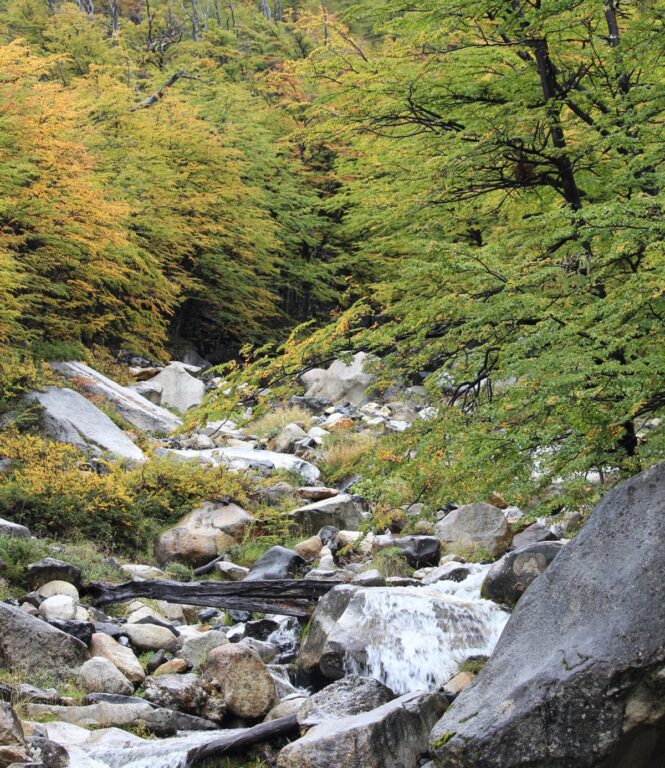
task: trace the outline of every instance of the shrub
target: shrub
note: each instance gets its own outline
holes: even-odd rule
[[[323,459],[325,463],[323,467],[324,474],[327,482],[334,483],[340,481],[345,477],[358,471],[359,465],[370,453],[376,447],[377,436],[368,431],[358,433],[350,432],[339,432],[326,437],[323,448]]]
[[[14,521],[28,526],[35,535],[91,540],[115,552],[140,552],[151,548],[154,538],[163,527],[174,523],[201,501],[232,497],[241,504],[247,502],[239,479],[223,469],[159,459],[151,459],[143,465],[128,469],[119,463],[111,462],[103,466],[103,472],[93,471],[83,455],[72,446],[49,441],[35,435],[21,434],[12,428],[0,433],[0,453],[13,461],[10,471],[0,477],[0,508]]]
[[[373,559],[370,567],[377,569],[384,578],[397,577],[407,577],[413,575],[413,569],[408,564],[406,558],[402,549],[398,547],[388,547],[379,551]]]
[[[283,406],[273,411],[267,413],[263,416],[247,425],[246,430],[248,433],[262,439],[268,440],[276,437],[279,433],[287,424],[296,423],[305,428],[309,426],[312,421],[312,417],[310,413],[304,409],[297,406]]]

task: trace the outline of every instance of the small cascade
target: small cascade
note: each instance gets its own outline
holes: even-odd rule
[[[510,615],[490,601],[480,599],[480,588],[488,566],[473,566],[471,574],[462,582],[444,581],[427,587],[379,588],[362,590],[362,602],[353,613],[355,637],[363,638],[362,647],[356,647],[344,657],[346,672],[372,676],[399,694],[441,686],[457,672],[460,663],[470,656],[491,654]]]

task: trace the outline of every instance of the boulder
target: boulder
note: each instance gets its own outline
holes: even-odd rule
[[[102,398],[111,404],[123,418],[137,428],[153,434],[167,434],[178,428],[182,423],[180,419],[169,411],[148,401],[130,388],[121,386],[92,368],[81,362],[68,361],[51,364],[52,368],[67,378],[76,380],[78,386],[91,394]]]
[[[306,535],[314,535],[323,527],[331,526],[341,529],[357,530],[362,520],[362,510],[350,494],[340,494],[333,497],[320,500],[296,509],[288,513],[293,525]]]
[[[307,388],[304,397],[309,400],[316,399],[335,403],[343,401],[347,401],[357,406],[367,400],[366,392],[372,380],[372,375],[364,372],[364,367],[368,359],[368,354],[360,352],[354,355],[348,364],[340,360],[334,361],[326,371],[310,377],[311,384]]]
[[[374,538],[372,545],[372,551],[374,555],[383,549],[394,547],[400,548],[410,567],[418,568],[435,565],[439,562],[440,546],[440,540],[434,536],[412,535],[403,536],[381,535]]]
[[[133,693],[133,686],[111,661],[103,657],[94,657],[84,663],[79,670],[78,677],[79,685],[88,693],[95,693],[99,692],[129,696]]]
[[[77,601],[70,596],[57,594],[47,598],[39,605],[39,611],[44,618],[48,620],[61,620],[65,621],[74,619],[77,614]]]
[[[535,580],[519,601],[494,652],[472,686],[463,692],[432,732],[432,742],[438,762],[456,768],[512,768],[532,766],[548,768],[659,768],[665,753],[665,610],[665,549],[665,463],[622,483],[606,494],[578,535],[561,550],[542,577]]]
[[[271,709],[265,718],[265,723],[283,717],[297,714],[302,706],[307,700],[307,696],[298,693],[294,693],[287,696]]]
[[[157,390],[161,391],[158,405],[170,407],[181,413],[186,412],[190,407],[200,404],[205,397],[206,389],[204,382],[192,376],[183,363],[177,362],[172,362],[153,378],[145,384],[151,384],[153,393]]]
[[[351,671],[378,679],[397,694],[436,687],[446,682],[469,655],[490,654],[507,620],[507,614],[490,601],[470,599],[466,594],[458,597],[439,591],[437,587],[388,586],[367,588],[342,585],[336,587],[320,600],[312,616],[309,632],[300,649],[299,663],[305,672],[320,672],[324,677],[334,680],[342,678]]]
[[[311,729],[300,739],[288,745],[281,752],[278,759],[278,768],[320,768],[325,765],[337,768],[415,768],[420,755],[428,750],[428,735],[432,725],[445,709],[445,698],[437,693],[416,692],[402,696],[371,711],[325,722]]]
[[[152,403],[159,406],[161,404],[162,392],[162,386],[153,380],[143,380],[131,386],[131,389]]]
[[[464,556],[486,555],[493,558],[503,555],[512,542],[512,533],[502,510],[483,502],[463,506],[453,510],[435,525],[435,531],[443,546],[449,552]]]
[[[249,569],[247,568],[228,561],[220,561],[215,564],[214,569],[222,581],[240,581],[248,575]]]
[[[324,722],[370,711],[387,703],[395,698],[393,692],[378,681],[371,678],[352,674],[332,684],[310,697],[300,708],[298,714],[298,722],[302,728],[309,728]]]
[[[192,664],[193,667],[198,667],[204,665],[210,652],[215,648],[228,644],[228,640],[226,636],[223,632],[215,630],[211,630],[206,632],[201,632],[184,640],[182,647],[179,652],[179,656]]]
[[[516,549],[521,549],[529,545],[544,541],[554,541],[559,538],[546,526],[539,522],[535,522],[513,537],[512,546]]]
[[[272,450],[282,453],[294,453],[297,442],[307,437],[307,433],[296,423],[291,423],[286,425],[272,442],[270,446]]]
[[[88,728],[137,727],[143,726],[151,732],[161,736],[173,735],[180,730],[214,730],[218,726],[210,721],[194,716],[167,709],[156,708],[147,701],[132,697],[111,697],[111,700],[100,700],[88,705],[80,706],[68,706],[33,704],[27,706],[28,715],[32,718],[54,717],[64,722]]]
[[[197,674],[168,674],[147,678],[144,684],[144,698],[159,707],[178,711],[218,721],[223,718],[226,708],[222,698],[209,695],[214,691],[214,687],[209,685]]]
[[[544,572],[565,545],[562,541],[543,541],[509,552],[492,565],[484,580],[481,591],[482,596],[495,602],[515,605],[527,588],[538,576]]]
[[[36,590],[44,585],[54,581],[61,582],[68,582],[76,587],[80,587],[82,574],[80,568],[55,558],[47,557],[33,563],[29,564],[26,569],[26,577],[31,589]]]
[[[109,453],[123,459],[140,462],[146,460],[142,450],[104,413],[79,393],[69,388],[48,387],[42,392],[34,392],[27,395],[28,399],[38,402],[43,410],[42,418],[45,429],[56,441],[70,443],[83,450],[96,454]]]
[[[306,566],[306,561],[294,551],[281,546],[274,546],[262,555],[251,567],[244,581],[248,581],[291,578]]]
[[[121,627],[123,634],[126,634],[134,648],[141,652],[153,650],[174,650],[177,644],[177,640],[176,636],[169,628],[151,623],[137,623],[133,624],[125,624]]]
[[[135,655],[131,649],[120,644],[109,635],[101,633],[95,633],[92,637],[90,645],[90,651],[93,657],[101,657],[107,659],[112,662],[117,669],[132,683],[139,683],[143,682],[145,675],[143,668]]]
[[[313,502],[333,497],[338,495],[339,491],[336,489],[323,486],[304,486],[296,489],[297,494],[302,498]]]
[[[171,561],[183,562],[196,567],[203,566],[237,542],[236,537],[241,536],[245,527],[253,522],[254,518],[239,506],[233,503],[206,502],[183,518],[176,526],[164,532],[158,537],[155,547],[155,556],[162,565]]]
[[[210,650],[205,669],[207,675],[217,682],[220,687],[224,701],[229,712],[243,718],[253,719],[265,716],[276,702],[275,682],[266,666],[256,653],[247,647],[235,644],[229,644]]]
[[[2,518],[0,518],[0,536],[15,538],[28,538],[32,535],[27,527]]]
[[[318,535],[314,535],[308,539],[299,543],[294,547],[294,551],[307,561],[310,562],[317,558],[323,547],[323,543]]]
[[[0,701],[0,768],[5,768],[15,762],[21,762],[27,759],[28,754],[26,742],[20,720],[9,703]]]
[[[88,650],[84,644],[72,636],[61,631],[19,609],[0,602],[0,667],[33,671],[40,670],[50,673],[57,674],[65,668],[78,667],[89,658]]]

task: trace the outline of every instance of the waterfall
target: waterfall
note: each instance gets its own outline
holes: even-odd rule
[[[426,587],[380,588],[365,589],[358,596],[358,604],[349,613],[354,636],[364,640],[347,651],[343,664],[347,672],[374,677],[399,694],[441,686],[457,672],[460,663],[470,656],[491,654],[509,617],[507,613],[491,602],[480,598],[480,587],[488,567],[475,565],[469,577],[461,582],[445,581]]]

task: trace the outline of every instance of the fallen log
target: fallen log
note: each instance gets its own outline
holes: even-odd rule
[[[209,758],[215,758],[234,751],[244,750],[251,746],[277,738],[293,735],[299,735],[299,728],[296,715],[290,715],[246,729],[240,733],[236,732],[216,739],[207,744],[193,748],[189,751],[186,759],[185,768],[195,768]]]
[[[131,601],[136,598],[148,598],[173,603],[180,603],[227,609],[273,613],[302,617],[308,615],[308,608],[340,582],[284,579],[280,580],[262,580],[242,582],[225,582],[211,581],[184,583],[166,580],[131,581],[115,584],[94,581],[86,585],[82,592],[92,598],[95,605],[100,607],[114,603]]]

